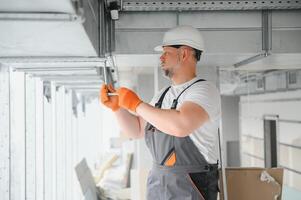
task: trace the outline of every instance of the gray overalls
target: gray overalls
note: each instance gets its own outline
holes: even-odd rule
[[[150,200],[217,200],[218,184],[218,164],[208,164],[203,155],[199,151],[192,141],[189,136],[183,137],[177,137],[166,134],[155,128],[155,127],[148,123],[145,129],[145,141],[152,155],[154,163],[149,175],[147,182],[147,199]],[[171,109],[176,109],[179,97],[184,91],[197,82],[205,81],[201,79],[196,81],[183,90],[177,98],[173,102]],[[155,106],[160,109],[165,95],[170,87],[168,87],[163,93]]]

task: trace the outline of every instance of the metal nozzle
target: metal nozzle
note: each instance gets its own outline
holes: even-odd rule
[[[118,93],[108,93],[108,96],[118,96]]]

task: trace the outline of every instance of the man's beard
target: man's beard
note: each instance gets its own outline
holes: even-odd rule
[[[171,79],[174,74],[172,69],[163,69],[163,74],[165,78],[167,78]]]
[[[175,73],[175,71],[180,65],[180,63],[177,63],[177,64],[173,66],[166,69],[163,68],[165,67],[161,67],[161,68],[163,72],[163,76],[168,79],[172,79]],[[160,64],[163,65],[163,64],[164,63]]]
[[[180,65],[180,60],[178,56],[178,60],[177,64],[174,65],[169,67],[170,68],[164,69],[164,63],[161,62],[161,68],[163,71],[163,76],[168,79],[172,79],[173,75],[174,77],[175,71]]]

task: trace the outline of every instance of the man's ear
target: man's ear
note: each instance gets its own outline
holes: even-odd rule
[[[189,53],[190,53],[188,49],[187,48],[183,48],[182,51],[181,57],[183,61],[186,61],[189,57]]]

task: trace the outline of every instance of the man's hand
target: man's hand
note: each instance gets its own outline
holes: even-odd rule
[[[100,91],[100,101],[107,107],[113,110],[113,111],[117,111],[120,108],[118,104],[119,100],[118,101],[119,97],[117,96],[108,96],[108,92],[112,93],[116,91],[111,84],[107,86],[106,84],[103,84]]]
[[[142,104],[142,101],[137,95],[135,92],[127,88],[122,87],[117,90],[117,91],[119,99],[119,106],[125,109],[132,110],[130,111],[136,112],[136,109],[141,102]]]

